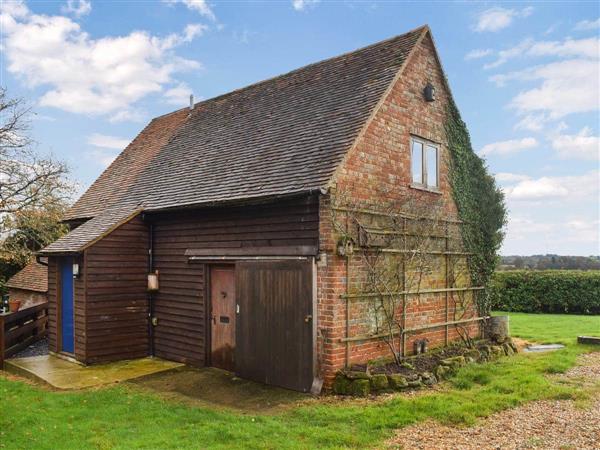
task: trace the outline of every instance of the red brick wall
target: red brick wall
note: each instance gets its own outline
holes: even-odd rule
[[[435,57],[432,42],[428,34],[415,50],[398,81],[336,173],[332,189],[358,204],[376,209],[383,203],[401,203],[410,198],[419,203],[435,202],[441,204],[446,216],[451,219],[456,218],[456,208],[452,198],[448,179],[447,142],[444,130],[445,110],[448,99],[441,71]],[[359,257],[346,258],[335,255],[336,234],[333,230],[329,197],[322,197],[320,211],[320,249],[327,257],[318,265],[318,344],[321,373],[329,383],[337,370],[348,364],[363,362],[379,357],[391,356],[387,345],[381,340],[354,341],[349,344],[340,341],[346,334],[346,315],[349,315],[348,336],[363,335],[373,331],[369,316],[369,300],[360,299],[344,300],[340,295],[354,291],[364,274]],[[410,155],[410,135],[415,135],[440,144],[440,194],[411,188]],[[406,326],[411,327],[444,322],[446,318],[446,295],[437,293],[422,296],[408,301]],[[430,347],[444,345],[446,335],[445,327],[438,327],[410,336],[406,344],[407,350],[412,351],[414,339],[428,338]],[[426,278],[420,289],[445,287],[445,259],[441,255],[435,270]],[[426,102],[423,97],[423,90],[428,81],[436,87],[436,102]],[[452,325],[449,329],[449,340],[459,338]],[[470,308],[465,317],[475,316],[475,308]],[[476,334],[479,326],[471,325],[471,334]],[[449,310],[449,320],[453,320],[453,310]]]
[[[46,293],[41,292],[22,289],[14,288],[9,288],[8,290],[10,299],[12,299],[21,301],[20,309],[24,309],[43,303],[47,302],[47,297]]]

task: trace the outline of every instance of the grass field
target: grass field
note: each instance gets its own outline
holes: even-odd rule
[[[411,397],[398,395],[382,400],[339,400],[326,399],[308,402],[302,406],[272,415],[248,415],[187,406],[143,392],[131,386],[121,386],[81,392],[52,392],[0,376],[0,448],[80,449],[85,448],[257,448],[348,448],[380,446],[396,429],[431,417],[446,423],[468,424],[480,417],[536,399],[584,398],[590,394],[576,386],[556,383],[544,376],[549,373],[563,372],[574,364],[577,355],[592,348],[575,345],[575,336],[579,334],[600,334],[600,317],[511,314],[512,335],[540,342],[564,342],[567,348],[558,352],[505,358],[493,363],[473,365],[463,368],[444,390]]]

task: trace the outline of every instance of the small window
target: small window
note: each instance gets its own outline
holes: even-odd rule
[[[438,165],[438,146],[432,143],[413,137],[411,140],[411,161],[412,183],[419,186],[427,188],[436,189],[439,187],[438,178],[439,180]]]
[[[420,141],[413,140],[412,145],[412,179],[413,183],[422,184],[423,182],[423,145]]]

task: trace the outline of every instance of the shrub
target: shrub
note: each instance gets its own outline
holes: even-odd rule
[[[506,311],[534,313],[587,314],[600,314],[600,271],[573,271],[549,270],[543,271],[516,270],[496,272],[490,287],[493,308]]]

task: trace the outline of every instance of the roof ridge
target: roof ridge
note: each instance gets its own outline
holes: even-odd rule
[[[224,93],[195,103],[192,111],[196,109],[196,106],[201,106],[206,103],[215,101],[233,94],[261,85],[261,84],[271,82],[276,80],[304,70],[313,66],[333,61],[337,59],[342,59],[352,54],[367,50],[380,45],[390,42],[417,32],[421,32],[425,30],[429,30],[429,24],[424,24],[409,31],[374,43],[327,58],[311,63],[305,65],[287,72],[276,75]],[[162,117],[190,107],[185,107],[156,117]]]

